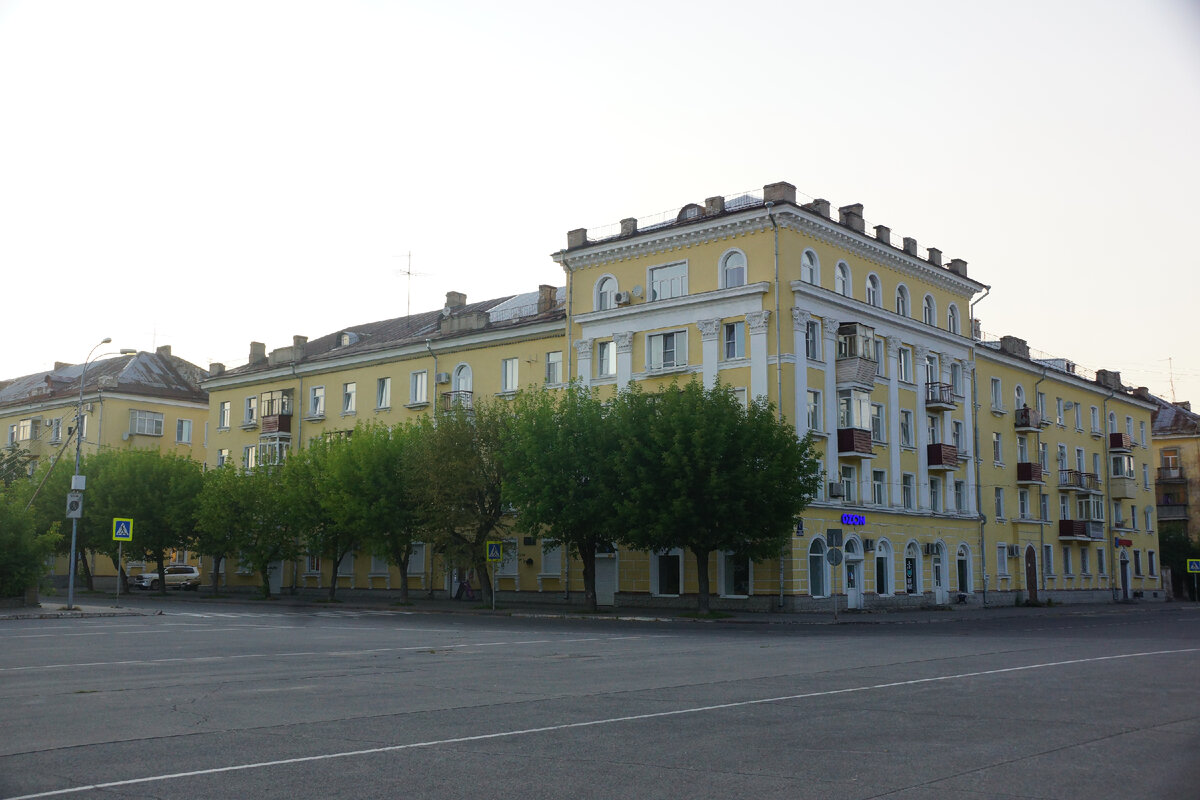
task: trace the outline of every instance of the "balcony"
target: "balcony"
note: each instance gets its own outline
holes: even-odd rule
[[[1110,452],[1130,452],[1132,448],[1132,437],[1125,433],[1110,433],[1108,436],[1108,446]]]
[[[946,383],[926,383],[925,404],[926,410],[953,410],[956,406],[956,402],[953,398],[953,385]]]
[[[861,458],[873,458],[874,456],[870,430],[856,428],[839,428],[837,432],[838,452],[840,457]]]
[[[1187,503],[1169,503],[1156,505],[1156,513],[1158,521],[1168,521],[1189,520]]]
[[[874,359],[862,356],[838,356],[836,363],[836,381],[839,387],[843,388],[851,386],[869,389],[873,388],[878,369],[878,364]]]
[[[957,448],[953,445],[941,443],[927,444],[927,468],[931,471],[945,471],[957,469],[958,464],[958,455]]]
[[[1017,462],[1017,483],[1020,485],[1044,485],[1044,471],[1040,463],[1034,462]]]
[[[1159,467],[1157,470],[1157,482],[1162,483],[1186,483],[1187,479],[1183,467]]]
[[[1110,478],[1109,491],[1110,499],[1115,500],[1129,500],[1136,499],[1137,495],[1137,487],[1136,480],[1131,477],[1115,476]]]
[[[1084,472],[1068,469],[1059,469],[1059,475],[1058,488],[1087,493],[1097,492],[1101,491],[1099,477],[1094,473]]]
[[[465,390],[456,390],[441,393],[442,407],[442,411],[449,411],[458,408],[463,408],[469,410],[473,410],[473,391]]]
[[[1018,432],[1037,432],[1043,427],[1048,426],[1048,422],[1044,421],[1039,411],[1026,406],[1016,410],[1015,415],[1015,430]]]
[[[261,434],[278,433],[291,433],[291,423],[292,413],[285,413],[265,415],[261,417]]]
[[[1103,523],[1089,520],[1064,520],[1058,522],[1058,536],[1059,540],[1083,541],[1103,541]]]

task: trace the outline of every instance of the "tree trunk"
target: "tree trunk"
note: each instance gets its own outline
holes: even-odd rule
[[[213,556],[212,588],[214,597],[218,596],[219,590],[220,567],[224,564],[225,558],[224,556],[219,557]]]
[[[331,577],[329,587],[328,599],[331,603],[335,601],[335,597],[338,579],[338,575],[340,559],[336,559],[332,565],[331,572]]]
[[[495,589],[492,585],[488,568],[489,564],[485,562],[481,565],[476,563],[474,570],[479,579],[481,590],[481,599],[486,603],[490,604],[492,601],[492,595]]]
[[[270,572],[269,561],[266,565],[260,568],[261,587],[262,597],[265,600],[271,598],[270,585]]]
[[[408,604],[408,570],[411,551],[408,551],[405,555],[398,559],[397,565],[400,575],[400,585],[399,589],[400,599],[400,603]]]
[[[77,577],[82,576],[88,591],[94,591],[94,581],[88,561],[86,557],[86,551],[81,549],[77,551]]]
[[[696,560],[698,589],[697,598],[697,608],[700,613],[707,614],[710,610],[709,581],[709,551],[701,552],[697,550],[692,550]]]
[[[159,594],[165,596],[167,593],[167,587],[165,577],[165,569],[166,567],[164,555],[160,554],[157,559],[159,585]]]
[[[583,567],[583,575],[585,591],[585,605],[588,611],[595,613],[598,609],[596,587],[596,548],[594,543],[579,547],[579,552]]]

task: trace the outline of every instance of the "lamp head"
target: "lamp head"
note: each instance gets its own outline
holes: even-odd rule
[[[106,337],[99,343],[102,344],[106,344],[111,343],[112,339],[110,337]]]

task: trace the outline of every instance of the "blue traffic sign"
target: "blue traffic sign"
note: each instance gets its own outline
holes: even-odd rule
[[[1200,573],[1200,558],[1189,558],[1187,561],[1187,573]]]
[[[132,535],[133,519],[129,518],[113,518],[113,540],[123,542],[132,540]]]
[[[502,543],[498,541],[489,541],[486,543],[487,551],[487,562],[498,562],[502,560]]]

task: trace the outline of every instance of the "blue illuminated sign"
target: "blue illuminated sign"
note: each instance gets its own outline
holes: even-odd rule
[[[865,525],[866,521],[865,516],[860,514],[845,513],[841,515],[841,522],[845,525]]]

